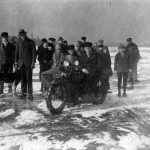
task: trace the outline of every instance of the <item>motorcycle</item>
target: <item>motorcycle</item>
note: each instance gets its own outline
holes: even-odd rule
[[[97,95],[96,97],[94,92],[86,82],[85,74],[82,72],[83,66],[81,65],[80,64],[79,60],[74,58],[75,59],[68,60],[70,59],[64,60],[64,61],[62,65],[58,68],[51,69],[47,71],[42,74],[42,82],[45,82],[49,88],[48,92],[47,93],[46,104],[49,111],[54,114],[61,114],[66,105],[67,107],[79,105],[83,103],[85,103],[102,104],[105,100],[107,95],[107,89],[105,86],[105,81],[101,80],[97,81],[96,85],[95,85],[98,91],[98,97]],[[50,83],[47,81],[51,79]]]

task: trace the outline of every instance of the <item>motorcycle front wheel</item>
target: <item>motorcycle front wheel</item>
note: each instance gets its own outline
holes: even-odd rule
[[[47,107],[50,112],[54,114],[61,114],[67,103],[66,102],[66,96],[65,87],[62,85],[56,85],[52,87],[51,86],[48,92],[48,93],[46,101]]]
[[[97,99],[92,103],[95,104],[101,104],[105,101],[107,94],[106,90],[105,92],[100,93],[98,97],[99,98],[95,98]]]

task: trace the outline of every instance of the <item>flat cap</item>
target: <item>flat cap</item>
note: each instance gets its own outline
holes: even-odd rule
[[[57,39],[63,41],[63,37],[60,37]]]
[[[3,32],[2,34],[1,32],[1,37],[8,37],[8,33],[7,32]]]
[[[42,38],[41,42],[44,42],[42,43],[47,42],[47,39],[46,38]]]
[[[70,45],[66,48],[69,50],[74,50],[74,45]]]
[[[90,42],[85,42],[84,47],[91,47],[92,45],[92,43]]]
[[[86,40],[86,37],[81,37],[82,40]]]

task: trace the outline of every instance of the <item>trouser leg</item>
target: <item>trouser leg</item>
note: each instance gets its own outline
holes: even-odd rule
[[[8,83],[8,93],[12,93],[12,83]]]
[[[132,75],[133,81],[134,83],[137,79],[137,62],[132,69]]]
[[[26,67],[26,71],[27,83],[28,90],[28,94],[31,95],[33,94],[33,90],[32,77],[32,69],[30,67]]]
[[[4,84],[4,82],[2,81],[0,81],[0,94],[3,94]]]
[[[27,92],[27,83],[26,70],[25,66],[23,65],[20,71],[21,71],[21,86],[22,94],[26,94]]]
[[[124,93],[126,93],[127,81],[128,77],[128,73],[123,73],[123,87]]]
[[[121,88],[122,78],[122,73],[118,72],[117,74],[118,78],[118,94],[122,93],[121,92]]]
[[[41,69],[40,67],[39,76],[40,82],[41,80]]]

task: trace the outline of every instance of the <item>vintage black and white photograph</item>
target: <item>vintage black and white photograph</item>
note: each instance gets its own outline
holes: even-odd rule
[[[0,150],[150,150],[150,0],[0,0]]]

